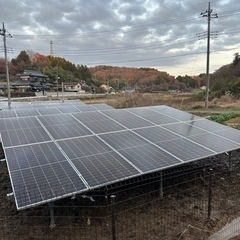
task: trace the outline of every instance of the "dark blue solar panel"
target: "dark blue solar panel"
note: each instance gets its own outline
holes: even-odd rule
[[[182,136],[186,137],[194,135],[203,134],[207,132],[203,130],[193,126],[194,125],[183,123],[178,123],[176,124],[171,124],[163,126],[163,128],[165,128],[169,130]]]
[[[28,117],[24,118],[18,118],[4,119],[0,119],[0,131],[2,138],[4,146],[5,147],[13,146],[43,142],[51,140],[48,134],[47,133],[37,120],[36,118],[32,117]]]
[[[68,106],[63,105],[61,106],[57,106],[57,108],[60,112],[65,113],[70,113],[79,112],[79,109],[78,109],[72,105],[66,105]],[[80,104],[79,106],[81,106]]]
[[[23,108],[21,109],[16,109],[15,111],[17,116],[20,117],[32,116],[36,116],[39,115],[39,114],[36,109],[32,108]]]
[[[74,105],[79,111],[83,112],[92,111],[96,111],[96,108],[90,105]]]
[[[240,132],[181,111],[165,106],[157,106],[140,108],[98,111],[93,105],[63,104],[57,103],[58,107],[71,112],[73,108],[86,112],[66,114],[68,113],[52,114],[51,108],[55,109],[54,104],[34,109],[38,114],[48,114],[43,116],[37,115],[33,117],[16,117],[5,119],[0,119],[0,131],[2,136],[5,153],[18,210],[34,206],[102,186],[117,182],[143,174],[160,170],[188,162],[204,158],[240,148]],[[22,116],[35,113],[27,109],[17,109]]]
[[[80,192],[87,189],[82,180],[66,159],[61,152],[53,142],[12,148],[6,148],[6,157],[12,183],[17,208],[20,209],[36,205],[55,200],[62,197],[71,195],[76,192]]]
[[[108,146],[96,136],[90,136],[86,137],[76,138],[71,139],[58,141],[58,143],[70,159],[79,158],[86,156],[112,151],[112,149]]]
[[[112,152],[108,152],[82,157],[83,158],[72,159],[72,161],[75,166],[79,171],[87,182],[90,187],[95,187],[115,182],[131,177],[133,177],[140,174],[140,172],[114,151],[110,151]]]
[[[92,104],[90,105],[98,110],[107,110],[112,109],[114,108],[106,104],[102,103],[103,104]]]
[[[147,141],[137,135],[132,132],[128,131],[123,131],[121,132],[117,132],[105,134],[100,135],[101,140],[102,139],[115,149],[129,148],[137,146],[141,146],[148,143]]]
[[[80,121],[84,123],[92,122],[96,122],[101,121],[109,120],[109,118],[105,116],[105,115],[100,112],[94,111],[96,112],[89,112],[75,113],[71,114]]]
[[[41,107],[39,108],[38,109],[38,113],[39,111],[40,115],[46,115],[59,114],[62,112],[55,107]]]
[[[206,147],[207,148],[211,149],[211,150],[216,152],[216,154],[234,150],[240,148],[240,145],[236,143],[224,138],[219,136],[220,135],[216,135],[209,133],[205,133],[207,134],[201,134],[188,137],[191,140]]]
[[[9,118],[16,117],[16,114],[14,110],[0,110],[0,118]]]
[[[167,130],[158,126],[153,127],[145,128],[134,130],[134,132],[135,132],[144,138],[151,142],[156,143],[154,142],[159,142],[168,141],[174,139],[179,138],[179,136],[175,134],[174,133]]]
[[[167,116],[174,118],[178,120],[184,121],[188,121],[193,120],[200,119],[200,117],[194,115],[186,112],[182,111],[166,106],[154,106],[149,108],[157,112],[159,112]]]
[[[181,163],[181,161],[157,147],[151,144],[146,144],[140,146],[132,147],[121,149],[119,151],[123,156],[127,158],[130,162],[143,172],[157,171],[157,170],[176,165]]]

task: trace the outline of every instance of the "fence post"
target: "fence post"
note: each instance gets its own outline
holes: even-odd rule
[[[54,228],[56,226],[55,222],[54,213],[54,203],[49,203],[50,211],[50,228]]]
[[[230,152],[229,155],[229,171],[232,172],[233,170],[232,157],[232,152]]]
[[[209,171],[209,182],[208,197],[208,211],[207,218],[210,219],[211,215],[212,208],[211,203],[212,205],[212,177],[213,169],[210,168]]]
[[[112,223],[111,222],[112,226],[112,240],[116,240],[117,239],[116,236],[116,227],[115,222],[116,224],[115,213],[115,205],[116,195],[112,195],[110,196],[111,200],[111,209]]]

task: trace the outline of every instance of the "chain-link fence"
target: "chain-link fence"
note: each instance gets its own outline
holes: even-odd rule
[[[240,183],[240,162],[239,151],[234,151],[231,155],[223,154],[216,157],[185,164],[179,167],[169,169],[139,177],[99,189],[83,194],[56,201],[50,205],[46,204],[38,207],[17,211],[14,202],[6,195],[12,191],[6,167],[4,161],[0,165],[1,196],[0,215],[0,239],[5,240],[21,239],[26,240],[32,239],[67,240],[75,239],[88,240],[121,240],[162,239],[206,239],[221,228],[228,221],[237,217],[240,211],[240,193],[239,189]]]

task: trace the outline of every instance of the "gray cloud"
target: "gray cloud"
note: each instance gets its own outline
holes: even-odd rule
[[[70,0],[66,2],[58,0],[42,0],[36,1],[24,0],[20,1],[10,0],[6,1],[0,0],[0,20],[5,23],[7,30],[13,35],[13,39],[8,39],[8,46],[13,48],[14,54],[8,57],[16,57],[21,50],[31,50],[46,55],[50,54],[50,39],[53,43],[54,55],[62,57],[77,64],[87,64],[91,66],[98,64],[104,64],[120,66],[147,67],[156,67],[176,75],[180,72],[188,74],[204,72],[206,53],[206,39],[198,40],[197,33],[204,33],[207,29],[207,19],[199,15],[208,8],[208,0],[183,0],[106,0],[102,1],[96,0]],[[234,52],[238,52],[239,46],[239,31],[238,22],[240,11],[240,2],[236,0],[211,0],[211,7],[214,13],[218,13],[219,19],[211,19],[211,31],[218,31],[218,39],[211,39],[211,57],[212,71],[221,65],[228,64],[232,59]],[[219,53],[222,60],[220,62]]]

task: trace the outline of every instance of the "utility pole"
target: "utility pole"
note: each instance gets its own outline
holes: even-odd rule
[[[8,65],[7,54],[6,39],[7,35],[9,37],[13,37],[9,34],[6,34],[6,30],[4,24],[4,22],[2,23],[3,27],[4,28],[0,29],[0,35],[2,35],[3,36],[4,50],[5,61],[6,69],[7,84],[8,98],[8,106],[9,110],[11,107],[10,92],[10,88],[9,71]]]
[[[213,14],[212,11],[213,11],[210,7],[210,1],[208,4],[208,10],[205,10],[207,11],[201,13],[202,17],[207,17],[208,21],[207,39],[207,55],[206,72],[206,81],[207,79],[206,88],[205,105],[206,110],[208,108],[209,90],[209,72],[210,54],[210,24],[211,18],[218,18],[218,16],[217,14]]]

